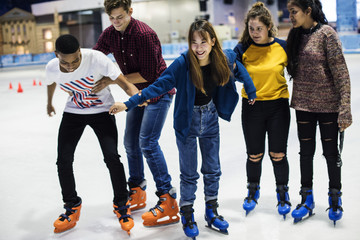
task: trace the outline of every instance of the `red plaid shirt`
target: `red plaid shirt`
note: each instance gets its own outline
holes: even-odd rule
[[[115,29],[112,25],[105,29],[100,36],[97,43],[93,49],[98,50],[106,54],[112,53],[121,70],[124,75],[136,72],[138,72],[148,82],[135,84],[138,89],[140,90],[147,87],[154,82],[162,73],[166,68],[166,64],[162,56],[162,51],[160,42],[157,35],[149,26],[142,22],[133,18],[131,18],[130,22],[123,34]],[[155,103],[161,96],[150,100]],[[173,89],[168,92],[170,94],[175,94],[175,89]]]

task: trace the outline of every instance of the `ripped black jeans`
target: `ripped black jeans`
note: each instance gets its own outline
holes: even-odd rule
[[[316,129],[318,124],[320,130],[323,153],[327,163],[329,182],[329,188],[341,189],[341,164],[342,166],[341,158],[338,147],[339,130],[337,121],[338,119],[338,113],[316,113],[300,111],[296,110],[296,117],[298,132],[298,136],[300,144],[300,160],[301,182],[302,187],[312,188],[313,182],[313,162],[316,146]]]

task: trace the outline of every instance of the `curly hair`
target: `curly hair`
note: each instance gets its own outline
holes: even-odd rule
[[[253,4],[251,8],[247,14],[245,20],[244,19],[245,24],[245,28],[242,34],[242,36],[239,42],[243,44],[244,45],[249,45],[253,43],[253,41],[249,33],[249,23],[250,19],[254,19],[258,17],[259,21],[261,22],[269,28],[268,35],[269,37],[273,37],[277,36],[278,32],[278,28],[274,25],[270,11],[265,5],[263,2],[255,2],[257,3]]]

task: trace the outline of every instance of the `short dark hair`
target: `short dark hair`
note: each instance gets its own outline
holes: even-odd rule
[[[131,0],[105,0],[104,3],[105,12],[109,15],[110,15],[112,10],[115,9],[122,7],[124,10],[124,11],[128,12],[131,7]]]
[[[56,52],[62,53],[65,54],[70,54],[74,53],[78,50],[80,46],[78,41],[74,36],[69,34],[65,34],[58,37],[55,43]]]

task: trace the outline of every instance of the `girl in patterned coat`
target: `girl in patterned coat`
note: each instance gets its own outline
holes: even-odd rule
[[[352,118],[350,104],[350,80],[340,41],[334,29],[327,25],[327,20],[322,10],[322,6],[319,0],[289,0],[287,6],[293,26],[288,36],[287,43],[288,65],[287,69],[293,81],[293,94],[290,106],[296,110],[296,116],[300,146],[301,194],[302,198],[301,202],[292,213],[295,222],[299,221],[308,214],[312,215],[314,207],[313,186],[313,161],[315,150],[316,129],[319,124],[324,157],[327,163],[329,182],[329,217],[334,223],[342,217],[341,186],[341,168],[342,164],[341,155],[344,130],[352,124]],[[338,141],[340,135],[340,144]]]

